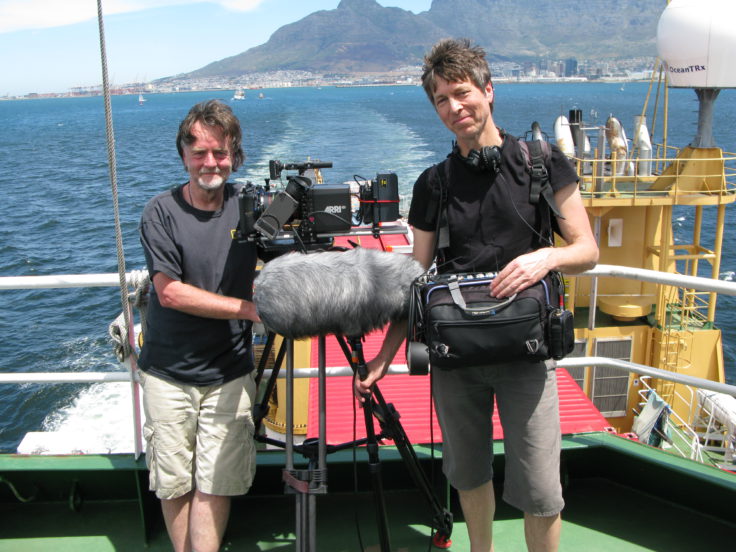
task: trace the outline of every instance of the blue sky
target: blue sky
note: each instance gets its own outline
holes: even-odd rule
[[[102,0],[109,79],[114,83],[150,80],[196,69],[216,60],[237,54],[267,41],[271,34],[281,26],[298,20],[315,11],[335,9],[340,0],[212,0],[208,2],[191,0]],[[96,0],[0,0],[0,95],[21,95],[33,92],[64,92],[74,86],[91,86],[101,83],[99,43]],[[400,8],[417,13],[430,9],[431,0],[377,0],[380,5]]]

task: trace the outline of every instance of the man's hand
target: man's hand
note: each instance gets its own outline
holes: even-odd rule
[[[385,375],[389,367],[390,363],[381,360],[377,357],[366,364],[367,370],[366,378],[361,381],[360,376],[357,372],[354,377],[354,394],[356,398],[360,403],[364,403],[371,395],[373,385]]]
[[[497,298],[508,297],[523,290],[540,281],[553,267],[549,265],[552,252],[552,248],[543,248],[530,253],[519,256],[508,264],[493,280],[490,287],[490,295]]]

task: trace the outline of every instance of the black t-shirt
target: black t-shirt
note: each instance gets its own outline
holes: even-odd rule
[[[257,255],[255,244],[233,240],[232,231],[237,228],[239,217],[237,190],[227,182],[222,209],[213,212],[195,209],[184,200],[181,186],[155,196],[145,207],[140,223],[140,235],[150,277],[160,272],[174,279],[217,294],[251,300]],[[196,316],[162,306],[152,285],[147,315],[147,326],[138,365],[145,371],[169,380],[199,386],[218,385],[245,374],[254,368],[251,351],[251,322],[243,320],[221,320]]]
[[[544,247],[546,243],[538,233],[541,226],[539,207],[531,204],[529,198],[531,179],[527,165],[517,139],[506,134],[501,150],[502,159],[500,172],[495,177],[489,172],[477,172],[451,154],[444,162],[449,164],[449,175],[446,210],[450,236],[450,246],[445,252],[445,263],[437,268],[442,272],[498,271],[519,255]],[[425,231],[435,232],[437,212],[428,212],[433,184],[430,180],[431,167],[420,175],[414,186],[408,221],[412,226]],[[577,184],[578,178],[572,165],[556,146],[552,145],[552,152],[548,167],[550,183],[554,192],[568,185]],[[444,170],[441,163],[437,171]]]

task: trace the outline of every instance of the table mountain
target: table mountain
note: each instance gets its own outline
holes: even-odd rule
[[[649,0],[620,0],[613,2],[598,0],[433,0],[430,10],[419,14],[393,7],[384,7],[374,0],[342,0],[336,9],[318,11],[296,22],[284,26],[273,33],[268,42],[237,55],[214,62],[185,76],[194,77],[235,76],[248,72],[284,70],[305,70],[317,72],[365,72],[390,70],[403,66],[421,64],[423,55],[434,42],[443,37],[467,37],[486,48],[490,60],[519,60],[545,58],[605,59],[656,55],[655,37],[657,21],[666,3]]]

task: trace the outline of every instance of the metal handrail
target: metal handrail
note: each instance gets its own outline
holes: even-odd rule
[[[601,264],[590,270],[574,276],[605,277],[616,277],[674,286],[701,291],[721,293],[725,295],[736,296],[736,282],[726,281],[709,278],[651,270],[647,269],[613,265],[607,265]]]
[[[688,175],[694,180],[710,180],[709,194],[730,195],[736,192],[735,174],[736,154],[724,151],[719,156],[691,159],[678,157],[681,149],[654,143],[656,151],[652,155],[644,156],[635,155],[618,158],[614,152],[610,157],[600,158],[601,148],[595,148],[593,157],[572,156],[571,160],[575,165],[581,178],[582,186],[581,191],[584,199],[610,199],[620,194],[626,199],[635,198],[669,197],[674,199],[702,194],[701,190],[681,186],[677,179],[682,167],[687,165],[715,163],[715,168],[696,174]],[[651,171],[644,174],[635,173],[619,174],[608,168],[639,163],[647,163],[651,165]],[[664,188],[653,190],[649,188],[660,178],[666,180],[671,179],[672,184]],[[672,167],[672,175],[666,173],[668,167]]]
[[[707,278],[626,266],[600,264],[592,269],[574,276],[597,277],[617,277],[675,286],[702,291],[713,292],[736,296],[736,282],[718,280]],[[116,273],[100,273],[98,274],[80,274],[37,276],[18,276],[0,277],[0,290],[25,289],[41,289],[87,287],[117,287],[119,283]],[[146,270],[127,272],[126,279],[129,286],[133,286],[138,281],[147,275]]]
[[[611,265],[598,265],[593,269],[576,276],[599,277],[606,276],[633,279],[736,296],[736,283],[673,273],[665,273],[644,269]],[[577,357],[560,360],[557,365],[564,368],[579,367],[607,367],[626,372],[634,373],[736,396],[736,386],[658,369],[628,361],[599,357]],[[79,274],[74,275],[24,276],[0,277],[0,289],[37,289],[91,287],[119,287],[119,278],[117,274]],[[46,383],[51,384],[131,382],[138,386],[136,374],[129,369],[123,372],[100,372],[66,373],[50,372],[0,373],[0,384]],[[327,367],[327,376],[353,376],[352,367]],[[126,283],[134,288],[136,283],[147,277],[146,271],[134,271],[126,274]],[[317,369],[305,367],[294,371],[294,377],[317,377]],[[409,372],[407,365],[391,365],[388,374],[405,374]],[[272,370],[265,370],[264,376],[269,378]],[[139,409],[139,405],[134,403],[134,409]],[[141,427],[136,427],[134,431],[139,432]]]
[[[605,367],[659,379],[692,386],[721,393],[729,394],[736,397],[736,386],[659,369],[629,361],[593,356],[591,357],[570,357],[557,361],[557,366],[564,368],[591,367]],[[32,372],[34,373],[0,373],[0,384],[21,383],[50,383],[48,384],[125,382],[130,380],[128,372],[116,372],[98,373],[94,372],[76,373]],[[327,367],[326,372],[327,377],[353,376],[352,368],[348,366]],[[318,376],[318,368],[295,367],[294,378],[313,378]],[[392,364],[387,374],[409,374],[408,366],[404,364]],[[264,378],[270,377],[272,370],[264,370]],[[283,373],[279,373],[279,377],[285,377]]]
[[[0,373],[0,384],[13,384],[34,383],[57,384],[80,383],[99,383],[130,382],[130,377],[129,372],[117,371],[115,372],[77,372],[69,373],[47,372],[22,372]]]
[[[117,273],[99,273],[97,274],[78,274],[56,275],[26,276],[16,276],[0,277],[0,290],[39,289],[71,288],[86,287],[118,287],[120,283]],[[137,281],[148,275],[146,270],[126,272],[126,281],[128,286],[134,286]]]

